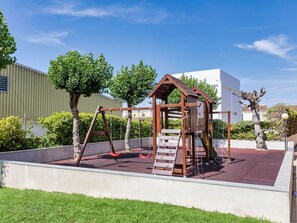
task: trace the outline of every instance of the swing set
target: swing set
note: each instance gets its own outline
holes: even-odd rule
[[[121,111],[121,116],[123,113],[123,111],[131,111],[136,110],[138,111],[139,125],[139,138],[141,147],[142,149],[142,135],[141,120],[139,115],[140,110],[146,110],[151,111],[151,107],[131,108],[103,108],[102,106],[98,106],[94,114],[94,116],[87,133],[80,153],[77,161],[76,166],[80,166],[79,165],[84,153],[90,137],[93,136],[106,136],[110,144],[111,152],[108,154],[116,160],[121,154],[121,152],[116,152],[113,144],[112,131],[113,126],[112,122],[112,118],[110,115],[109,126],[108,128],[108,124],[106,116],[106,112],[108,111],[111,113],[114,111]],[[103,125],[103,131],[93,131],[98,115],[102,115]],[[139,157],[139,158],[143,159],[147,159],[151,157],[150,147],[148,153],[146,153],[140,152]],[[122,121],[120,124],[120,140],[122,140],[121,133],[122,135]],[[152,126],[151,129],[152,131]]]
[[[196,149],[196,142],[201,141],[205,155],[205,160],[215,160],[218,156],[216,150],[213,145],[213,129],[212,122],[214,113],[221,113],[228,114],[228,160],[230,160],[231,151],[230,150],[230,112],[213,112],[213,100],[207,94],[197,87],[191,89],[180,80],[168,74],[166,74],[150,93],[147,97],[152,98],[152,107],[126,108],[105,108],[98,106],[96,110],[76,165],[78,166],[84,153],[90,135],[107,136],[111,150],[110,155],[116,160],[122,153],[116,152],[112,140],[112,120],[109,122],[110,128],[108,128],[105,112],[120,111],[138,111],[139,131],[139,143],[142,148],[142,138],[141,134],[142,126],[142,117],[140,117],[140,111],[149,111],[152,115],[152,126],[151,124],[153,154],[150,150],[147,154],[140,151],[139,158],[144,159],[148,159],[153,155],[154,160],[152,173],[163,175],[181,175],[185,177],[191,174],[199,172],[198,166],[201,165],[202,159]],[[168,104],[168,97],[174,89],[180,90],[181,96],[180,104]],[[99,114],[103,116],[104,130],[97,132],[92,130]],[[173,126],[171,120],[181,119],[181,126],[178,130]],[[180,152],[182,159],[181,164],[177,163],[177,156]],[[157,100],[162,101],[157,104]]]

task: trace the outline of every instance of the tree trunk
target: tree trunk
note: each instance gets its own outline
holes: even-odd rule
[[[71,93],[70,94],[70,102],[69,102],[73,118],[73,141],[74,155],[74,159],[77,160],[79,156],[80,152],[80,145],[79,128],[80,122],[79,115],[79,111],[77,107],[78,106],[78,102],[80,95],[81,94]]]
[[[130,151],[130,137],[131,133],[132,117],[132,111],[129,110],[128,113],[128,117],[126,129],[125,138],[125,149],[126,151]],[[132,107],[131,104],[128,103],[128,106],[129,108]]]
[[[264,139],[264,135],[263,131],[261,127],[260,117],[259,113],[255,108],[251,108],[252,113],[252,117],[254,125],[254,131],[256,138],[256,145],[257,149],[267,150],[267,147]]]

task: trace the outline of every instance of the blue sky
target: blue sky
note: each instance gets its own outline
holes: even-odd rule
[[[96,56],[103,52],[108,62],[114,67],[114,74],[118,71],[122,65],[127,66],[137,63],[141,60],[155,68],[158,74],[158,81],[165,74],[219,68],[241,80],[241,90],[249,90],[260,89],[263,85],[267,90],[267,94],[262,98],[262,103],[271,106],[277,103],[282,102],[289,104],[296,104],[297,84],[297,1],[250,0],[246,1],[197,0],[189,1],[176,0],[150,1],[106,1],[84,0],[69,1],[33,0],[29,1],[17,0],[1,0],[0,7],[7,21],[10,31],[14,35],[17,45],[16,57],[18,62],[42,71],[47,72],[50,60],[70,50],[77,50],[83,54],[91,52]]]

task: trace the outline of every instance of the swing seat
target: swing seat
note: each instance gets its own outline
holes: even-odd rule
[[[141,153],[139,154],[139,158],[143,159],[147,159],[151,157],[151,154],[149,153],[146,155],[145,155]]]
[[[115,153],[111,152],[108,154],[113,157],[118,157],[122,154],[119,152],[120,153]]]

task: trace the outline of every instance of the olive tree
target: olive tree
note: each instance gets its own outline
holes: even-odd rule
[[[264,139],[264,132],[262,128],[261,127],[261,123],[259,111],[259,106],[260,98],[264,96],[266,92],[267,91],[263,88],[261,88],[259,92],[259,93],[255,90],[251,92],[241,91],[241,94],[238,96],[243,100],[242,103],[244,103],[244,101],[248,101],[250,103],[246,106],[251,109],[252,114],[252,118],[254,126],[254,131],[256,138],[256,145],[257,149],[260,149],[267,150],[267,146],[266,143]]]
[[[123,66],[116,76],[112,79],[109,87],[111,94],[115,99],[126,102],[128,107],[131,108],[136,105],[142,102],[147,96],[150,91],[151,91],[155,84],[155,80],[157,75],[155,70],[150,66],[146,65],[145,66],[141,60],[138,65],[132,65],[131,69]],[[128,117],[125,136],[125,149],[130,151],[130,140],[132,117],[132,111],[128,111]]]
[[[78,102],[81,95],[88,97],[94,93],[102,93],[106,92],[108,85],[109,80],[112,78],[113,67],[106,61],[104,56],[101,54],[98,58],[94,59],[92,54],[90,53],[86,55],[80,55],[80,53],[76,51],[70,51],[63,55],[58,56],[56,60],[50,60],[50,66],[48,72],[49,76],[48,77],[51,82],[56,89],[63,89],[70,94],[69,95],[70,98],[69,103],[73,118],[73,135],[74,157],[76,159],[78,158],[80,151],[79,128],[80,123],[78,106]]]
[[[10,55],[13,54],[16,50],[16,44],[14,38],[10,33],[5,19],[1,10],[0,11],[0,70],[3,69],[5,69],[7,65],[14,63],[15,63],[16,59],[16,57]]]
[[[180,78],[180,80],[186,84],[191,89],[196,86],[197,87],[204,91],[206,93],[213,99],[214,103],[214,109],[216,109],[221,99],[222,98],[218,97],[217,89],[211,85],[207,83],[206,84],[206,80],[199,80],[190,76],[192,77],[188,77],[183,74],[182,75]],[[176,89],[169,95],[168,100],[168,102],[172,104],[179,103],[181,99],[180,94],[182,93]],[[202,100],[204,99],[202,98],[201,98]]]

